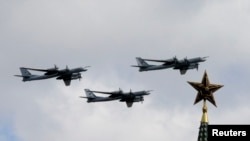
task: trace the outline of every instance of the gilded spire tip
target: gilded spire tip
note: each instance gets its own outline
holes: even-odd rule
[[[208,118],[207,111],[206,100],[204,100],[203,104],[202,113],[203,111],[201,122],[209,123],[208,122]]]

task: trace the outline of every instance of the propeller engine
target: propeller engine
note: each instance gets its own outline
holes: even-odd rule
[[[51,68],[47,69],[47,73],[46,71],[45,75],[49,75],[56,74],[58,72],[58,68],[55,64],[53,68]]]
[[[54,71],[58,70],[58,68],[55,64],[53,68],[46,69],[49,71]]]
[[[199,64],[196,65],[196,69],[198,72],[199,66]]]
[[[173,60],[175,64],[178,63],[178,60],[176,56],[175,57],[174,55]]]
[[[184,62],[187,66],[189,63],[189,62],[187,58],[187,57],[184,58]]]
[[[82,77],[80,73],[76,73],[72,74],[71,78],[72,80],[76,79],[80,79],[78,80],[80,81]]]
[[[190,69],[196,69],[198,72],[199,64],[192,64],[187,68]]]
[[[135,96],[134,100],[132,101],[135,102],[142,102],[143,104],[144,98],[141,96]]]
[[[111,92],[114,94],[123,94],[123,92],[121,88],[119,88],[119,90]]]
[[[67,64],[66,67],[66,71],[69,72],[69,69]]]

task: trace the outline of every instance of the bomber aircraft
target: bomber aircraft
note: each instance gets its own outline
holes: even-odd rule
[[[58,77],[55,79],[59,80],[63,80],[66,86],[69,86],[71,82],[71,80],[78,79],[80,80],[82,78],[81,76],[81,72],[87,71],[86,67],[90,67],[91,66],[87,66],[83,68],[81,67],[70,69],[66,65],[66,69],[61,69],[60,71],[56,65],[55,64],[54,68],[44,69],[40,69],[30,68],[20,67],[20,70],[22,75],[14,75],[18,77],[22,77],[24,82],[27,81],[39,80],[52,78],[54,77]],[[30,73],[29,70],[38,71],[46,72],[42,75],[35,75]]]
[[[130,89],[130,92],[124,92],[120,89],[117,91],[108,92],[98,91],[94,91],[87,89],[85,89],[85,91],[86,97],[82,96],[79,97],[82,98],[87,98],[87,101],[88,103],[93,102],[102,102],[107,101],[120,100],[120,102],[126,102],[128,108],[132,106],[134,102],[140,102],[144,101],[144,97],[142,96],[149,95],[151,90],[147,91],[142,91],[132,92]],[[108,97],[104,97],[96,96],[94,93],[108,94],[109,95]]]
[[[132,65],[132,67],[139,67],[139,70],[140,72],[145,71],[157,70],[171,68],[175,69],[179,69],[181,75],[184,75],[188,69],[195,69],[195,67],[198,71],[199,62],[205,62],[207,57],[200,57],[192,58],[188,59],[187,57],[183,59],[180,60],[175,57],[171,58],[172,59],[162,60],[147,59],[143,59],[140,57],[136,57],[136,60],[138,65]],[[146,61],[150,61],[163,63],[164,64],[156,65],[152,65],[147,63]]]

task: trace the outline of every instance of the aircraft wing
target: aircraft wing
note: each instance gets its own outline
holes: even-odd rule
[[[132,107],[133,103],[132,101],[126,101],[127,107]]]
[[[123,94],[123,92],[119,87],[119,90],[115,91],[109,91],[111,92],[103,91],[92,91],[90,92],[99,93],[112,95],[114,94],[115,95],[119,95]]]
[[[90,91],[96,93],[107,94],[112,95],[113,94],[117,94],[117,92],[110,92],[98,91]]]
[[[39,71],[48,72],[50,70],[45,69],[41,69],[29,68],[24,68],[30,70]]]
[[[161,62],[166,62],[168,60],[161,60],[149,59],[142,59],[146,61]]]
[[[181,76],[182,75],[184,75],[187,71],[187,69],[180,69]]]
[[[56,78],[58,80],[63,80],[66,86],[69,86],[71,82],[72,78],[72,75],[62,75]]]
[[[142,60],[148,61],[159,62],[167,64],[173,63],[176,62],[172,59],[162,60],[148,59],[144,59]]]
[[[66,86],[69,86],[71,83],[71,79],[63,79],[64,82]]]
[[[54,69],[42,69],[28,68],[24,68],[26,69],[35,71],[39,71],[46,72],[45,75],[53,75],[58,73],[58,70]]]

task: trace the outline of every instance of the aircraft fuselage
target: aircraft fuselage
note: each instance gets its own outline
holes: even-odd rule
[[[142,71],[158,70],[170,68],[175,66],[173,65],[166,65],[162,64],[164,65],[152,65],[144,67],[140,67],[139,71],[141,72]]]
[[[111,97],[113,98],[109,97],[96,97],[93,99],[88,99],[87,102],[102,102],[116,100],[122,98],[120,97],[115,97],[117,98]]]
[[[24,77],[23,78],[24,83],[26,81],[39,80],[52,78],[58,76],[58,74],[54,74],[52,75],[32,75]]]

